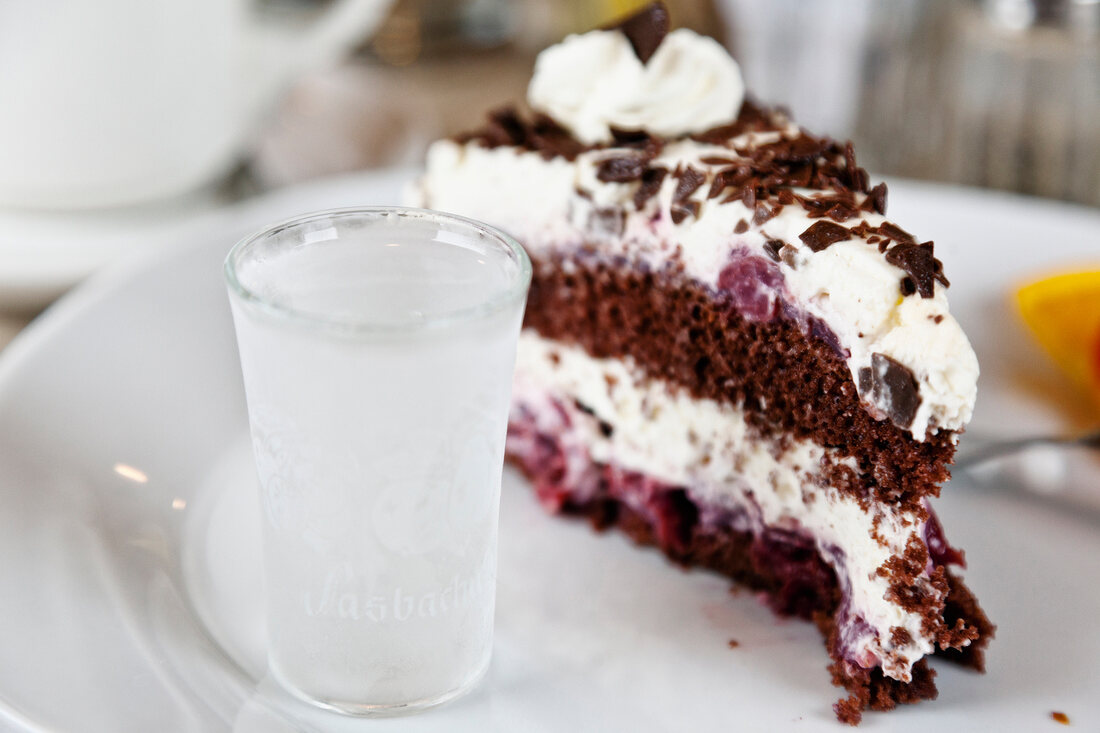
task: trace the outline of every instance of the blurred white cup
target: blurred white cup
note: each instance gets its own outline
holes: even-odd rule
[[[281,89],[300,73],[333,61],[365,37],[382,18],[390,0],[335,0],[314,13],[261,13],[247,0],[4,0],[0,12],[0,206],[65,209],[120,206],[173,196],[195,189],[224,175],[244,150]]]

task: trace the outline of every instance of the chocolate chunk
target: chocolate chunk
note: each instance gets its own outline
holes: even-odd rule
[[[541,153],[544,158],[549,159],[560,157],[573,161],[586,147],[568,131],[547,115],[541,113],[536,115],[530,130],[526,133],[527,145]]]
[[[715,156],[709,156],[701,158],[701,162],[707,165],[720,166],[729,166],[738,164],[738,161],[730,158]]]
[[[701,186],[705,179],[705,174],[689,166],[683,169],[679,175],[679,180],[673,195],[673,201],[679,203],[684,201],[696,191]]]
[[[689,166],[678,171],[678,182],[673,194],[670,210],[671,218],[675,224],[679,224],[689,216],[697,217],[701,205],[695,201],[689,201],[688,197],[692,194],[701,186],[705,179],[705,174]]]
[[[503,107],[489,112],[487,126],[484,132],[493,146],[499,146],[514,145],[521,146],[525,143],[527,138],[525,125],[521,121],[518,111],[513,107]]]
[[[860,393],[888,416],[893,424],[902,429],[909,429],[920,405],[922,400],[919,394],[919,386],[912,372],[906,367],[890,357],[880,353],[873,353],[871,366],[861,368],[858,375]]]
[[[825,215],[839,222],[843,222],[856,216],[856,210],[846,202],[838,202],[825,211]]]
[[[603,182],[616,182],[620,183],[640,180],[646,170],[647,162],[645,157],[637,155],[629,155],[606,158],[599,163],[597,170],[597,179]]]
[[[846,181],[847,186],[852,189],[858,190],[862,188],[862,175],[856,163],[854,148],[852,141],[847,141],[844,150]]]
[[[735,226],[734,233],[741,234],[749,230],[749,225],[747,221],[741,218]]]
[[[779,256],[781,261],[786,264],[792,269],[797,269],[798,262],[797,255],[797,249],[789,244],[783,244],[779,251]]]
[[[643,208],[647,201],[655,195],[659,191],[664,179],[668,172],[667,168],[657,166],[647,168],[642,175],[640,184],[634,195],[634,201],[635,207],[639,210]]]
[[[647,160],[654,158],[660,153],[664,143],[664,139],[653,135],[644,130],[627,130],[611,126],[610,130],[616,147],[634,149],[642,153]]]
[[[781,258],[779,253],[784,244],[781,240],[775,239],[770,239],[765,242],[763,246],[764,250],[772,260],[779,262]]]
[[[738,185],[749,179],[752,174],[751,168],[746,165],[720,169],[715,175],[707,195],[708,200],[714,198],[720,194],[725,188]]]
[[[810,163],[823,155],[829,149],[829,141],[825,138],[818,138],[807,134],[803,134],[798,137],[781,141],[776,144],[774,151],[777,158],[785,162],[793,162]]]
[[[934,244],[930,241],[920,244],[907,242],[899,243],[886,252],[886,261],[898,267],[907,273],[901,284],[902,293],[907,296],[917,292],[924,298],[934,297],[934,281],[939,280],[945,287],[949,284],[943,275],[941,262],[934,257]]]
[[[635,53],[643,64],[647,63],[668,33],[670,24],[668,11],[662,2],[653,2],[638,11],[615,24],[605,27],[606,30],[619,30],[627,37]]]
[[[679,224],[689,216],[697,217],[700,206],[699,202],[689,201],[671,205],[670,214],[672,219],[675,224]]]
[[[766,204],[760,203],[755,206],[753,219],[753,223],[758,226],[762,225],[772,218],[781,210],[782,206],[777,206],[775,209],[769,208]]]
[[[646,131],[641,129],[636,130],[632,129],[619,128],[613,125],[609,128],[617,148],[618,147],[633,147],[637,148],[644,147],[649,140],[653,139],[652,135]]]
[[[800,240],[809,247],[815,253],[824,250],[833,244],[851,238],[851,233],[849,229],[833,222],[823,220],[816,222],[799,235]]]
[[[903,242],[915,243],[916,239],[910,234],[896,225],[890,222],[885,222],[878,227],[880,234],[888,238],[893,239],[899,242]]]
[[[880,183],[872,188],[867,200],[870,204],[873,211],[881,215],[886,213],[888,191],[885,183]]]

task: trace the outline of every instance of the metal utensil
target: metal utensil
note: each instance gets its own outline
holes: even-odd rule
[[[1100,429],[1073,436],[1037,436],[1008,440],[998,440],[974,444],[965,442],[957,454],[953,467],[954,472],[968,470],[994,459],[1018,453],[1031,448],[1041,446],[1072,447],[1082,447],[1092,449],[1100,449]]]

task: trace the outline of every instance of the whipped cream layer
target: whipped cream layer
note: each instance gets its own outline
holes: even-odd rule
[[[738,408],[692,397],[678,387],[647,378],[627,359],[594,359],[581,348],[546,340],[527,328],[520,337],[512,411],[536,415],[539,432],[560,437],[567,448],[567,471],[582,472],[592,460],[639,473],[687,490],[690,497],[703,507],[740,510],[754,526],[734,528],[760,534],[766,526],[804,532],[813,538],[822,557],[831,563],[850,602],[839,621],[846,626],[841,636],[848,653],[865,668],[879,666],[892,678],[909,682],[912,663],[933,651],[933,642],[922,629],[922,617],[886,600],[890,582],[877,572],[891,557],[903,555],[910,540],[922,541],[923,523],[909,511],[877,503],[864,509],[855,498],[827,485],[822,473],[827,464],[858,471],[855,462],[807,440],[772,441],[753,434]],[[894,630],[900,627],[908,632],[910,642],[896,646]],[[916,581],[929,595],[939,595],[923,576]]]
[[[477,143],[436,142],[428,152],[427,171],[415,195],[421,205],[487,221],[514,235],[535,258],[566,254],[582,246],[601,256],[623,257],[659,270],[671,261],[682,264],[684,274],[712,288],[735,256],[751,255],[774,262],[766,245],[777,240],[784,245],[780,261],[774,263],[783,280],[784,297],[797,309],[824,322],[836,336],[857,385],[861,370],[871,369],[874,354],[886,355],[911,371],[921,400],[906,428],[919,441],[930,431],[959,430],[971,419],[979,370],[976,356],[959,324],[949,313],[945,289],[938,281],[931,297],[903,296],[899,284],[907,272],[891,263],[867,237],[855,234],[816,253],[799,238],[816,221],[801,205],[788,205],[764,223],[755,223],[754,212],[741,201],[706,197],[711,183],[727,161],[784,137],[797,138],[800,130],[790,123],[780,131],[743,134],[720,146],[687,139],[667,143],[651,163],[672,170],[689,166],[705,176],[703,184],[686,199],[674,200],[679,179],[668,174],[657,192],[638,210],[633,199],[640,183],[601,182],[597,173],[602,161],[635,152],[625,148],[604,148],[585,151],[572,160],[507,147],[485,148]],[[843,225],[880,227],[887,219],[877,213],[863,212]],[[696,213],[675,222],[672,209],[686,204],[698,206]],[[831,191],[791,189],[810,199],[832,195]],[[873,397],[866,393],[864,400],[875,410]]]
[[[682,28],[667,35],[647,62],[640,60],[625,35],[617,31],[595,31],[570,37],[539,55],[527,96],[532,108],[547,113],[572,132],[577,139],[587,144],[611,141],[611,127],[630,130],[644,129],[659,135],[675,136],[704,131],[735,117],[744,97],[744,86],[738,66],[719,43]]]

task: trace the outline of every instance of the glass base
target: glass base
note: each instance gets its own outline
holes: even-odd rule
[[[488,670],[491,658],[487,658],[483,665],[462,684],[438,695],[397,703],[370,703],[317,698],[297,688],[285,680],[273,664],[270,669],[272,677],[286,691],[295,698],[315,707],[347,716],[360,717],[395,717],[415,714],[457,700],[474,690],[484,678]]]

